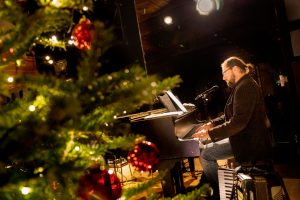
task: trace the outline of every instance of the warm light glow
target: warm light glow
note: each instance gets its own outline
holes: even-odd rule
[[[21,189],[21,193],[24,195],[26,195],[30,193],[32,191],[30,187],[22,187]]]
[[[157,85],[157,83],[155,82],[151,82],[151,86],[154,87],[158,86]]]
[[[83,6],[83,11],[88,11],[88,7],[87,6]]]
[[[113,174],[113,170],[111,169],[109,169],[108,172],[108,174]]]
[[[74,40],[70,39],[69,41],[68,39],[68,44],[70,45],[74,45]]]
[[[281,85],[279,86],[283,87],[287,84],[285,83],[288,83],[288,79],[287,76],[281,75],[279,75],[278,85]]]
[[[53,35],[50,40],[50,41],[54,43],[58,43],[57,36],[55,35]]]
[[[48,62],[49,64],[53,64],[55,62],[53,60],[49,60]]]
[[[17,59],[16,62],[17,66],[20,67],[21,66],[22,60],[21,59]]]
[[[164,19],[165,24],[169,25],[173,23],[173,20],[171,16],[165,16]]]
[[[35,111],[35,106],[34,105],[30,105],[28,109],[30,109],[28,110],[32,112]]]
[[[12,83],[14,80],[14,78],[12,77],[8,77],[7,81],[10,83]]]
[[[52,6],[53,5],[57,7],[60,7],[62,4],[60,0],[53,0],[52,2]]]
[[[44,168],[43,167],[39,167],[35,169],[34,170],[34,174],[38,174],[41,175],[44,170]]]
[[[79,145],[78,147],[77,145],[75,148],[75,151],[79,151],[80,149]]]
[[[46,55],[48,56],[45,56],[46,61],[47,60],[50,60],[50,56]]]

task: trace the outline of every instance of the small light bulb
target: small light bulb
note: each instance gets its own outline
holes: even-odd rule
[[[14,78],[12,77],[8,77],[7,81],[10,83],[12,83],[14,80]]]
[[[46,60],[50,60],[50,56],[48,55],[46,56],[45,57]]]
[[[49,64],[53,64],[55,62],[53,60],[49,60],[48,62]]]
[[[83,11],[88,11],[88,7],[87,6],[83,6]]]
[[[149,84],[153,87],[156,87],[157,85],[157,83],[155,82],[151,82],[151,84]]]
[[[75,44],[74,43],[74,42],[71,38],[69,41],[68,39],[68,44],[71,45]]]
[[[30,105],[29,107],[29,111],[31,111],[31,112],[35,111],[35,106],[34,105]]]
[[[22,60],[21,59],[17,59],[16,62],[17,66],[20,67],[22,63]]]
[[[53,0],[52,3],[54,6],[58,7],[62,5],[62,3],[58,0]]]
[[[80,149],[79,145],[78,147],[77,145],[75,148],[75,151],[79,151]]]
[[[108,172],[108,174],[113,174],[113,170],[109,169]]]
[[[29,193],[33,190],[29,187],[23,187],[21,189],[21,193],[24,195],[30,194]]]
[[[57,37],[56,35],[53,35],[50,40],[51,42],[56,43],[58,42]]]
[[[173,20],[171,16],[168,16],[164,17],[164,20],[165,24],[169,25],[173,23]]]

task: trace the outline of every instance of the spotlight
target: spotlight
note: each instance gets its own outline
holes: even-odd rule
[[[196,9],[199,13],[201,15],[208,15],[212,12],[216,10],[219,10],[221,6],[222,0],[195,0],[196,2]]]
[[[173,20],[171,16],[165,16],[164,19],[164,23],[168,25],[172,24],[173,22]]]

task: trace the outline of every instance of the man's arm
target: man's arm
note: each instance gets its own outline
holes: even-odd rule
[[[213,142],[218,141],[236,134],[240,132],[245,129],[251,117],[256,105],[257,99],[259,96],[259,92],[257,87],[253,82],[249,82],[243,83],[236,88],[235,93],[233,99],[233,114],[229,121],[215,127],[209,130],[208,133],[210,137]]]

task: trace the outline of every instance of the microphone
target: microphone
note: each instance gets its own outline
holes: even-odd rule
[[[200,98],[206,98],[207,95],[212,92],[216,91],[219,87],[218,85],[214,85],[214,86],[209,89],[208,89],[200,94],[195,98],[195,102],[196,101]]]

